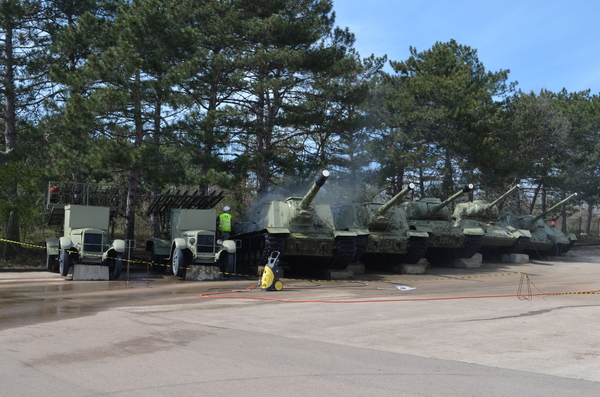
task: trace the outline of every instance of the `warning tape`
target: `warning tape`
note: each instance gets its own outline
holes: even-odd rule
[[[286,280],[297,281],[304,281],[322,283],[363,284],[367,282],[372,283],[387,283],[392,284],[412,282],[438,281],[493,277],[520,274],[520,272],[506,273],[487,275],[477,275],[457,277],[424,278],[418,279],[386,280],[370,280],[366,279],[352,280],[336,280],[314,279],[290,278],[286,278]],[[128,262],[132,264],[150,265],[155,268],[162,267],[166,269],[173,268],[172,264],[168,264],[152,261],[121,258],[122,262]],[[232,273],[207,269],[203,271],[207,274],[221,274],[230,277],[259,277],[259,276],[240,273]],[[34,248],[45,249],[47,247],[34,244],[23,243],[0,238],[0,242],[6,242]],[[85,253],[90,256],[102,257],[103,255]],[[189,267],[182,267],[183,270],[194,269]],[[106,258],[116,260],[120,258],[108,257]],[[57,248],[58,251],[64,251],[63,249]]]
[[[320,283],[341,283],[345,284],[358,283],[362,284],[367,283],[384,283],[393,284],[413,282],[461,280],[492,277],[507,276],[521,274],[521,280],[517,296],[521,299],[531,299],[532,296],[547,295],[577,295],[600,294],[600,291],[569,292],[549,293],[542,292],[533,282],[525,272],[511,272],[505,273],[481,275],[475,275],[456,277],[448,277],[426,278],[389,280],[371,280],[367,279],[359,280],[330,280],[310,279],[286,278],[286,280],[295,281],[304,281]],[[172,264],[167,264],[150,261],[120,258],[122,261],[132,263],[149,265],[155,267],[173,268]],[[227,276],[248,277],[257,277],[259,276],[245,274],[214,271],[208,269],[203,271],[208,274],[214,273]],[[0,238],[0,242],[5,242],[33,248],[46,249],[46,247],[34,244],[19,242]],[[532,294],[529,287],[533,286],[540,294]],[[525,282],[529,293],[523,294],[522,289]],[[85,255],[101,257],[104,255],[90,254]],[[183,267],[183,270],[194,269],[190,267]],[[57,251],[70,251],[58,248]],[[107,259],[119,259],[119,258],[107,257]]]

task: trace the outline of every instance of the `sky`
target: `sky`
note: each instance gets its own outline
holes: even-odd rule
[[[429,49],[437,42],[447,42],[453,39],[459,44],[477,50],[478,57],[487,71],[510,70],[508,81],[518,81],[517,88],[527,92],[545,89],[555,92],[565,89],[569,92],[591,90],[591,94],[600,94],[600,0],[515,0],[493,1],[479,0],[429,1],[407,0],[333,0],[333,9],[336,15],[336,25],[350,30],[356,37],[355,48],[362,57],[387,55],[388,60],[403,61],[410,57],[409,46],[415,47],[419,53]],[[392,73],[389,63],[385,70]]]

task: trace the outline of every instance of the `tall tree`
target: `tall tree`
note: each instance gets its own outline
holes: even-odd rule
[[[506,162],[512,163],[514,172],[521,179],[527,180],[530,184],[536,186],[530,208],[531,212],[539,194],[544,188],[557,188],[560,184],[557,179],[560,174],[559,166],[561,157],[565,153],[570,126],[568,119],[557,105],[555,99],[555,94],[547,90],[543,90],[538,93],[533,92],[529,93],[519,92],[511,98],[507,107],[506,114],[508,125],[501,143],[506,154]]]
[[[111,158],[112,167],[120,165],[127,176],[127,198],[125,218],[125,238],[134,239],[136,205],[138,198],[138,187],[144,174],[151,183],[159,179],[156,164],[160,162],[158,145],[162,142],[161,126],[171,109],[164,107],[173,85],[177,84],[179,73],[177,69],[179,56],[190,50],[191,28],[182,25],[185,15],[178,1],[136,0],[132,2],[118,2],[113,18],[105,18],[100,15],[85,14],[78,25],[65,39],[73,39],[79,32],[93,32],[94,36],[86,36],[90,43],[90,49],[80,73],[89,81],[85,92],[75,94],[70,98],[68,111],[80,117],[87,113],[102,121],[95,129],[95,140],[102,143],[102,147],[98,148],[97,155]],[[170,175],[174,181],[182,173],[174,172]]]
[[[488,72],[478,58],[476,50],[452,40],[446,43],[437,42],[431,49],[418,53],[416,48],[410,47],[411,56],[405,61],[390,61],[396,74],[387,78],[397,84],[397,102],[401,107],[395,110],[402,115],[398,123],[403,132],[412,135],[416,131],[433,152],[441,155],[439,166],[442,171],[442,194],[446,196],[454,191],[454,170],[457,163],[466,168],[468,158],[476,159],[477,147],[483,144],[488,136],[493,133],[495,121],[501,105],[495,100],[511,91],[513,85],[507,83],[509,71]]]
[[[245,83],[235,104],[239,112],[240,133],[235,142],[242,151],[251,153],[258,197],[264,196],[275,178],[281,178],[283,173],[277,171],[290,169],[288,153],[285,149],[293,139],[311,129],[306,125],[315,119],[304,113],[303,103],[307,101],[316,74],[332,68],[338,60],[344,58],[355,37],[347,31],[333,28],[332,0],[261,0],[252,2],[238,2],[243,12],[243,34],[248,43],[243,70],[245,74]]]
[[[570,129],[566,141],[566,147],[559,161],[560,173],[557,178],[560,186],[567,190],[579,193],[578,200],[584,201],[587,205],[587,221],[584,231],[590,233],[593,211],[600,203],[600,97],[596,95],[591,95],[589,90],[581,92],[569,93],[565,89],[557,94],[556,101],[557,107],[569,120]]]
[[[0,122],[4,139],[1,145],[0,158],[0,182],[6,199],[0,209],[2,213],[2,218],[8,221],[10,216],[10,221],[5,223],[10,226],[7,231],[7,239],[20,242],[18,188],[21,172],[22,151],[19,153],[18,130],[19,124],[24,125],[27,118],[20,118],[19,114],[25,112],[27,106],[31,104],[31,98],[27,96],[30,87],[26,72],[27,58],[33,50],[37,32],[35,25],[38,9],[38,3],[34,1],[20,0],[1,0],[0,6]]]

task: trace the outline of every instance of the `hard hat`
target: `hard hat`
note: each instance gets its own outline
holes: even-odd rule
[[[226,206],[222,209],[226,212],[229,212],[230,211],[230,207],[228,206]]]

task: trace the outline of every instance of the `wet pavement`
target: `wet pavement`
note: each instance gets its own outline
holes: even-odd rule
[[[45,271],[0,272],[0,380],[7,395],[115,396],[214,395],[357,395],[457,396],[474,395],[501,396],[597,396],[600,390],[600,330],[597,324],[600,304],[600,247],[575,248],[570,255],[520,265],[484,262],[482,268],[430,268],[426,275],[405,275],[371,272],[347,283],[285,278],[283,291],[245,290],[257,281],[253,277],[223,281],[195,282],[178,280],[175,276],[134,272],[119,281],[72,281]]]

